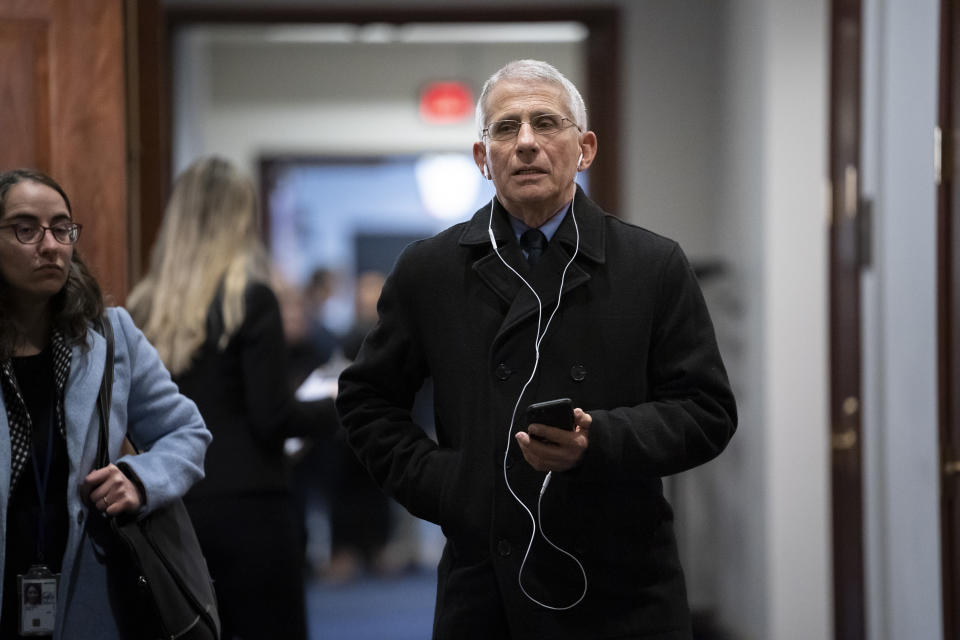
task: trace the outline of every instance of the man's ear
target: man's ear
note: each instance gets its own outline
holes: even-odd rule
[[[486,162],[486,148],[480,141],[473,144],[473,156],[476,164],[482,175],[487,179],[491,179]]]
[[[596,156],[598,148],[598,142],[595,132],[588,131],[581,135],[580,144],[580,153],[582,153],[582,158],[578,166],[578,170],[582,171],[587,169],[592,163]]]

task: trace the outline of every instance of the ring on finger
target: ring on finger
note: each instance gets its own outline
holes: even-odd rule
[[[106,509],[109,507],[109,503],[106,498],[105,496],[101,498],[104,504],[104,509]]]

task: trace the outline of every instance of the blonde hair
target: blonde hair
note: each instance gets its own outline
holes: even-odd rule
[[[135,321],[157,350],[168,369],[175,375],[188,369],[194,356],[206,340],[206,322],[210,304],[222,288],[223,333],[216,337],[219,348],[223,349],[242,324],[245,315],[244,294],[247,284],[252,281],[269,282],[270,276],[266,254],[258,234],[258,210],[256,194],[252,182],[227,161],[217,156],[198,159],[177,179],[151,257],[149,272],[129,295],[128,307]]]

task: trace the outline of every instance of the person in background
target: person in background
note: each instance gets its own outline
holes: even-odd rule
[[[326,439],[299,439],[286,448],[291,465],[294,494],[304,523],[306,536],[305,563],[310,572],[309,579],[328,574],[331,556],[330,523],[330,505],[334,504],[339,458],[338,454],[343,448],[342,437],[337,433]],[[320,349],[310,333],[314,321],[307,304],[308,293],[279,276],[274,277],[274,288],[279,300],[288,360],[288,380],[291,390],[301,397],[310,397],[316,395],[335,395],[335,386],[324,384],[319,387],[308,381],[306,391],[301,387],[309,377],[320,373],[319,369],[327,365],[328,356],[333,350]]]
[[[374,326],[377,320],[377,304],[386,276],[378,270],[366,270],[357,275],[354,296],[354,323],[341,340],[342,351],[346,359],[350,361],[355,359],[362,343],[367,334]]]
[[[315,343],[311,334],[311,319],[307,306],[306,292],[276,274],[274,275],[272,286],[278,299],[287,353],[287,369],[288,379],[291,390],[296,391],[309,375],[329,361],[329,352],[321,349]]]
[[[122,308],[106,309],[115,338],[115,362],[106,362],[106,340],[94,329],[105,310],[100,288],[75,249],[82,227],[75,221],[67,193],[51,177],[36,171],[19,169],[0,173],[0,439],[0,503],[4,508],[0,529],[0,569],[2,573],[2,604],[0,638],[20,638],[22,613],[31,637],[119,639],[138,636],[123,615],[123,594],[111,588],[103,542],[110,532],[104,515],[144,514],[186,493],[203,475],[204,455],[211,438],[194,403],[180,394],[156,352]],[[108,457],[116,462],[95,470],[100,426],[97,397],[106,367],[114,367]],[[125,434],[144,452],[137,456],[120,454]],[[35,612],[48,605],[55,609],[55,617]],[[47,588],[56,574],[56,587]],[[29,602],[30,612],[20,609]]]
[[[324,314],[327,302],[333,294],[335,282],[335,274],[328,269],[320,267],[314,270],[304,288],[303,293],[304,302],[308,319],[308,331],[313,342],[316,353],[320,355],[323,364],[328,363],[338,355],[339,339],[337,335],[327,327]]]
[[[331,582],[345,582],[358,576],[365,571],[384,574],[400,569],[393,560],[385,555],[392,532],[392,505],[390,499],[384,495],[342,436],[334,444],[334,467],[336,471],[330,502],[331,558],[325,574]],[[349,361],[354,359],[368,331],[374,326],[377,316],[376,306],[385,277],[380,271],[368,270],[357,275],[354,293],[354,321],[352,327],[341,339],[341,348],[344,357]]]
[[[270,638],[305,639],[306,631],[304,596],[304,529],[302,517],[292,493],[284,443],[288,437],[323,437],[337,425],[332,398],[306,404],[296,401],[288,383],[283,329],[277,297],[273,292],[267,256],[258,234],[258,205],[252,181],[224,159],[207,156],[192,163],[176,181],[153,252],[148,273],[130,295],[128,306],[135,321],[153,342],[183,393],[195,401],[215,439],[208,453],[207,478],[192,489],[185,499],[215,582],[225,640]]]
[[[689,640],[692,635],[689,607],[674,534],[672,509],[664,498],[661,478],[705,463],[723,450],[736,429],[736,408],[707,309],[692,269],[677,243],[607,214],[578,187],[575,178],[597,157],[597,135],[588,129],[585,105],[575,86],[547,62],[525,60],[509,63],[486,81],[476,106],[478,139],[473,146],[474,160],[497,194],[469,220],[406,248],[385,283],[378,306],[379,318],[353,362],[341,375],[337,404],[350,445],[383,488],[415,515],[441,525],[448,540],[439,566],[434,631],[435,640],[634,638]],[[410,414],[415,394],[427,377],[433,379],[436,442]],[[573,401],[568,416],[527,421],[524,408],[533,403],[565,398]]]

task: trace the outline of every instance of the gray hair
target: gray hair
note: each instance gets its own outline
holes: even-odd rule
[[[478,135],[482,138],[482,133],[487,124],[487,100],[492,90],[499,82],[507,80],[516,80],[549,83],[560,87],[567,94],[567,106],[577,125],[581,131],[587,131],[587,117],[585,104],[576,86],[553,66],[546,62],[529,59],[511,61],[494,73],[484,84],[477,102],[475,114]]]

